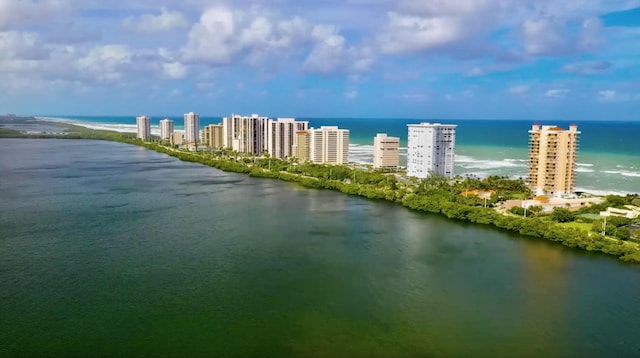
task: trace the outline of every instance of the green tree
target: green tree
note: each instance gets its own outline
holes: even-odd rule
[[[575,219],[575,215],[569,210],[565,208],[559,207],[555,207],[552,212],[551,216],[552,220],[556,221],[557,222],[570,222],[574,220]]]

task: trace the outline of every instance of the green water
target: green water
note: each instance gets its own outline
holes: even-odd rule
[[[387,202],[371,201],[338,193],[303,189],[295,184],[246,177],[176,160],[141,148],[110,142],[51,140],[0,140],[0,357],[240,356],[353,357],[630,357],[640,356],[640,270],[613,258],[510,235],[493,228],[452,221],[411,211]]]

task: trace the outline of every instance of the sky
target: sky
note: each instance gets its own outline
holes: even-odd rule
[[[446,119],[619,120],[640,120],[640,0],[236,0],[232,1],[200,0],[0,0],[0,112],[39,115],[177,115],[194,110],[204,116],[257,113],[274,117],[364,117]]]

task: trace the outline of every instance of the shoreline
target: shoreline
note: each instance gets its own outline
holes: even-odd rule
[[[613,255],[626,262],[640,263],[640,244],[561,225],[550,221],[544,221],[538,217],[521,217],[502,214],[490,207],[483,207],[481,203],[461,199],[446,188],[447,184],[432,182],[422,190],[422,183],[416,187],[412,179],[396,180],[396,176],[367,172],[357,172],[347,167],[310,164],[297,165],[277,159],[247,157],[228,155],[223,151],[217,156],[178,150],[150,142],[144,142],[122,133],[88,129],[80,130],[71,124],[69,129],[78,130],[64,135],[50,135],[38,136],[21,134],[14,137],[23,138],[91,139],[113,141],[138,146],[175,157],[181,161],[195,162],[225,171],[247,174],[251,176],[297,182],[308,188],[327,189],[372,199],[380,199],[397,203],[410,209],[443,215],[451,219],[456,219],[479,224],[490,225],[531,238],[542,239],[559,242],[566,246]],[[345,179],[339,180],[331,178],[340,170]],[[350,179],[353,173],[355,182]],[[504,179],[510,182],[518,181]]]
[[[465,176],[473,176],[481,178],[485,178],[492,175],[502,175],[490,172],[499,168],[511,169],[529,161],[525,158],[506,158],[501,160],[495,159],[479,159],[472,156],[472,153],[458,153],[456,156],[456,165],[468,171],[460,175]],[[43,123],[54,123],[81,127],[98,131],[111,131],[124,134],[135,134],[135,124],[125,124],[103,123],[97,122],[94,124],[77,119],[72,119],[56,117],[45,117],[35,116],[36,120]],[[353,165],[371,165],[373,161],[368,159],[373,155],[373,144],[350,143],[349,155],[354,158]],[[581,186],[576,186],[574,191],[588,193],[596,196],[617,195],[621,196],[632,195],[640,195],[640,192],[635,192],[627,190],[613,190]],[[592,173],[594,164],[580,162],[576,164],[576,171],[587,174]],[[524,168],[522,173],[515,175],[506,175],[511,179],[516,180],[526,175]],[[159,135],[160,131],[159,126],[156,125],[151,127],[152,134]],[[619,170],[616,172],[607,169],[606,174],[619,174],[623,176],[629,176]],[[406,158],[406,147],[400,147],[401,158]],[[476,145],[469,145],[468,148],[476,148]]]

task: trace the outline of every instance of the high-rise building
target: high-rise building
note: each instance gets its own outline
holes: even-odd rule
[[[529,185],[536,195],[546,195],[559,197],[568,195],[572,193],[575,179],[575,166],[579,132],[576,125],[570,125],[568,131],[553,125],[545,126],[534,124],[530,131],[529,160],[530,164],[529,175]]]
[[[150,122],[150,118],[147,116],[138,116],[137,118],[136,116],[137,134],[137,138],[139,139],[146,140],[150,138],[151,137]]]
[[[184,115],[185,142],[190,145],[199,141],[199,115],[193,112],[190,112],[185,114]]]
[[[170,139],[171,136],[174,131],[174,124],[173,120],[165,118],[165,119],[161,120],[160,123],[160,136],[161,140],[166,140]]]
[[[310,133],[307,129],[303,131],[296,132],[296,139],[295,143],[292,148],[293,156],[297,159],[299,163],[303,163],[310,160]]]
[[[266,150],[266,130],[269,117],[261,117],[256,114],[250,116],[240,116],[235,114],[230,117],[223,118],[223,122],[224,134],[223,143],[225,147],[230,148],[238,152],[257,155],[261,155]]]
[[[349,130],[345,129],[340,129],[336,126],[322,126],[318,129],[310,129],[309,150],[309,155],[310,159],[313,163],[348,164],[349,136]]]
[[[203,141],[205,145],[216,148],[224,146],[223,142],[224,136],[224,129],[223,124],[219,123],[220,124],[211,124],[204,127]]]
[[[267,123],[266,138],[266,151],[273,157],[283,159],[294,156],[293,152],[293,148],[296,144],[297,140],[296,132],[308,130],[308,121],[297,121],[293,118],[279,118],[276,120],[269,119]]]
[[[447,177],[453,177],[454,173],[455,137],[456,129],[457,125],[453,125],[436,123],[422,123],[418,124],[408,124],[407,175],[423,179],[433,174],[437,174]]]
[[[183,132],[179,132],[175,131],[177,132],[173,132],[170,137],[170,143],[172,146],[176,146],[181,145],[184,143],[184,134]]]
[[[385,133],[378,133],[374,139],[374,153],[373,164],[374,168],[391,169],[396,169],[399,165],[399,145],[400,141],[398,137],[390,137]]]

